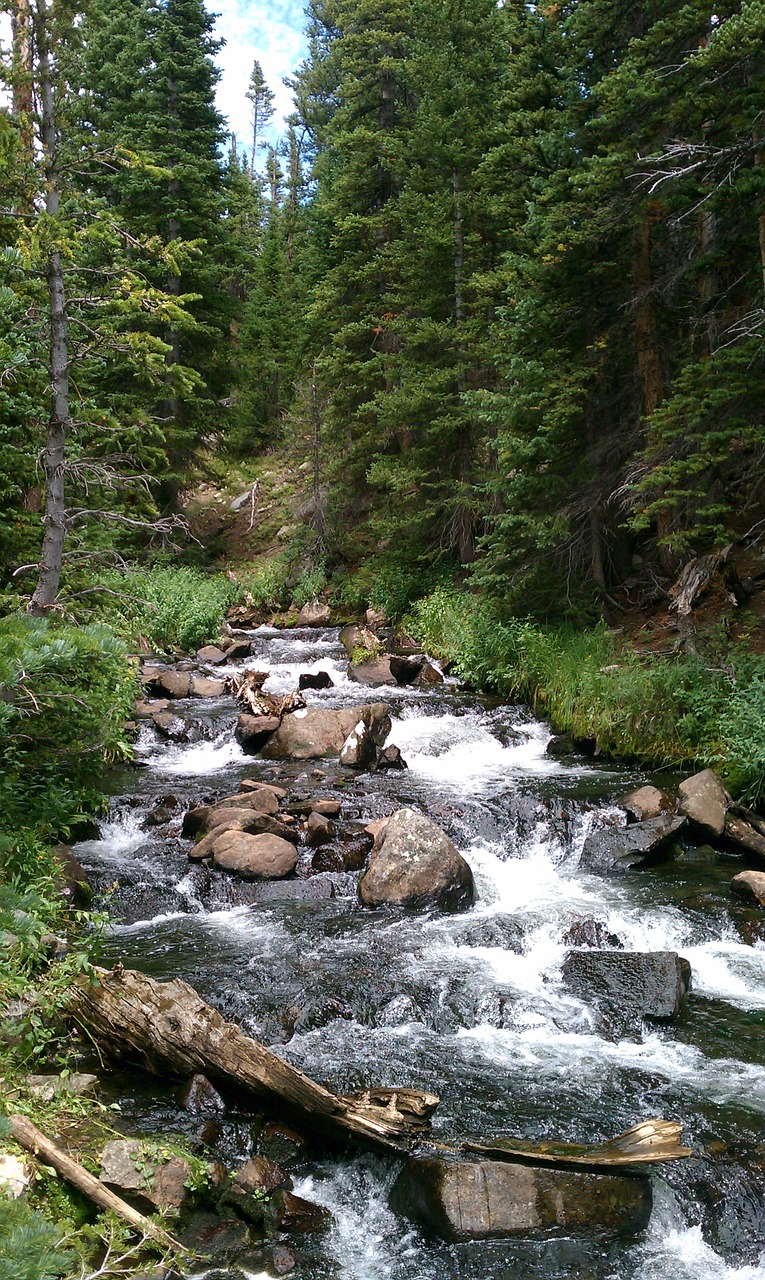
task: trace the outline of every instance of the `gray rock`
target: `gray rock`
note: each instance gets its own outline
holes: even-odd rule
[[[227,661],[227,653],[216,645],[208,645],[199,649],[196,655],[199,660],[209,665],[221,665]]]
[[[434,906],[446,911],[459,911],[472,905],[475,895],[473,876],[468,864],[445,833],[428,818],[410,809],[401,809],[388,818],[379,842],[375,842],[366,870],[359,883],[360,899],[365,906],[398,905],[418,909]]]
[[[167,711],[153,714],[151,718],[154,725],[161,736],[175,742],[186,742],[189,738],[189,730],[187,724],[179,717]]]
[[[179,1209],[188,1198],[189,1192],[185,1185],[191,1174],[189,1163],[178,1156],[157,1164],[152,1162],[144,1145],[140,1140],[115,1140],[107,1143],[102,1151],[100,1181],[117,1190],[139,1195],[153,1206],[164,1209]]]
[[[61,1095],[81,1096],[96,1093],[99,1081],[97,1075],[86,1073],[74,1073],[68,1076],[48,1075],[33,1075],[26,1078],[26,1085],[30,1093],[43,1101],[48,1102]]]
[[[390,671],[399,685],[407,686],[415,683],[422,673],[426,660],[424,655],[410,657],[390,654],[388,656]]]
[[[6,1152],[0,1152],[0,1197],[8,1199],[18,1199],[26,1193],[31,1176],[27,1169],[23,1160],[17,1156]]]
[[[241,660],[250,656],[252,651],[252,642],[248,640],[235,640],[225,649],[225,654],[227,662],[232,662]]]
[[[680,799],[680,812],[686,816],[700,833],[710,838],[719,838],[724,834],[726,813],[731,800],[718,776],[712,769],[706,769],[681,782],[679,787]]]
[[[391,724],[388,705],[379,702],[335,710],[312,707],[299,709],[284,716],[278,729],[267,741],[261,753],[267,759],[318,759],[338,756],[348,736],[361,719],[368,726],[377,745],[381,746],[390,731]]]
[[[391,670],[391,655],[385,654],[358,664],[351,663],[348,668],[348,675],[351,680],[372,687],[389,685],[396,686],[399,682]]]
[[[657,1021],[670,1021],[678,1015],[690,988],[691,970],[689,963],[674,952],[634,952],[589,949],[568,952],[563,965],[562,976],[565,986],[585,1002],[595,1006],[608,1016],[615,1015],[618,1020],[641,1017]]]
[[[649,1222],[653,1202],[649,1178],[563,1171],[508,1162],[479,1159],[460,1161],[437,1158],[410,1158],[394,1186],[391,1201],[393,1207],[448,1241],[558,1235],[629,1236],[643,1230]]]
[[[765,907],[765,872],[751,871],[745,871],[735,875],[731,881],[731,889],[735,895],[741,898],[748,903],[760,907]]]
[[[315,598],[312,602],[306,603],[300,611],[298,618],[298,627],[319,627],[328,625],[331,618],[331,610],[329,606]]]
[[[403,758],[399,747],[392,744],[383,749],[379,754],[376,766],[378,771],[383,771],[390,770],[401,771],[405,770],[409,767]]]
[[[662,815],[656,818],[624,827],[607,827],[592,832],[584,842],[580,863],[581,870],[601,872],[622,872],[669,856],[669,850],[686,823],[684,816]]]
[[[170,703],[169,699],[140,699],[135,702],[133,714],[138,719],[150,718],[159,713],[165,712],[169,709]]]
[[[234,513],[238,513],[252,502],[252,490],[249,489],[235,498],[229,503],[229,510]]]

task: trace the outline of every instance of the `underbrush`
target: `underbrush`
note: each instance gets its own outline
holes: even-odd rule
[[[191,652],[219,635],[227,611],[240,597],[240,588],[223,574],[207,574],[193,567],[181,566],[121,571],[103,571],[91,579],[88,589],[88,609],[106,623],[121,637],[133,645],[143,639],[159,652],[169,653],[175,650]]]
[[[529,703],[559,731],[594,740],[602,754],[642,760],[655,765],[694,765],[717,768],[734,791],[753,804],[765,796],[765,659],[715,637],[706,637],[698,657],[641,655],[603,624],[584,631],[565,626],[545,627],[527,620],[501,618],[491,606],[466,592],[439,589],[415,605],[405,625],[434,655],[453,661],[455,670],[475,688]]]

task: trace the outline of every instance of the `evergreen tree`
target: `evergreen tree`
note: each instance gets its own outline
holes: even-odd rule
[[[263,144],[263,132],[274,115],[274,94],[268,85],[259,62],[255,59],[246,96],[252,107],[251,115],[252,123],[252,146],[249,171],[250,177],[254,180],[256,168],[256,159],[258,150]]]

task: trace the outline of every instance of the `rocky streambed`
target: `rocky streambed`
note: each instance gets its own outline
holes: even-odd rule
[[[104,959],[161,979],[183,978],[226,1017],[338,1094],[395,1083],[439,1095],[431,1137],[447,1145],[510,1134],[531,1140],[599,1142],[652,1115],[680,1120],[695,1157],[653,1170],[648,1195],[639,1181],[612,1222],[613,1201],[594,1216],[572,1211],[557,1231],[542,1209],[564,1193],[524,1166],[506,1165],[499,1192],[540,1206],[518,1234],[456,1229],[423,1207],[421,1170],[406,1181],[400,1158],[335,1151],[304,1140],[273,1116],[254,1116],[240,1098],[186,1094],[175,1083],[130,1073],[109,1082],[130,1135],[185,1131],[203,1154],[253,1178],[252,1160],[276,1162],[286,1180],[264,1196],[283,1206],[285,1194],[327,1212],[281,1211],[269,1221],[275,1244],[259,1250],[234,1226],[209,1222],[198,1227],[218,1261],[187,1274],[238,1280],[264,1273],[357,1280],[502,1279],[519,1276],[649,1280],[765,1277],[765,1154],[761,1140],[765,1102],[765,960],[761,910],[730,890],[733,875],[758,864],[720,832],[710,834],[659,809],[657,832],[637,836],[619,799],[650,780],[636,771],[546,751],[552,733],[524,708],[488,705],[437,679],[373,689],[347,677],[347,656],[334,629],[260,630],[236,638],[239,647],[169,671],[167,707],[143,707],[136,768],[119,771],[108,821],[74,852],[109,905],[112,922]],[[346,726],[365,721],[359,709],[385,699],[391,718],[389,737],[409,767],[371,772],[339,764],[337,742],[321,760],[246,753],[235,733],[240,711],[224,682],[250,668],[266,673],[263,692],[285,696],[304,683],[303,723],[342,709]],[[386,818],[392,842],[398,824],[430,822],[457,857],[453,885],[402,904],[357,888],[374,840],[384,852]],[[453,1191],[464,1210],[476,1188]]]

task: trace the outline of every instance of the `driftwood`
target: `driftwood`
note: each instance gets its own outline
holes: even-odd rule
[[[49,1139],[26,1118],[18,1115],[9,1117],[10,1134],[16,1143],[47,1165],[55,1169],[60,1176],[81,1192],[102,1210],[115,1213],[133,1229],[167,1247],[178,1249],[182,1247],[160,1226],[152,1221],[119,1197]]]
[[[230,690],[236,698],[247,706],[254,716],[282,716],[293,710],[306,706],[305,700],[300,692],[295,691],[285,695],[264,694],[262,687],[269,673],[250,669],[240,674],[230,677],[228,683]]]
[[[679,1144],[683,1126],[678,1122],[655,1119],[644,1121],[605,1143],[588,1145],[571,1143],[529,1141],[517,1138],[498,1139],[491,1143],[464,1142],[462,1151],[476,1152],[495,1158],[528,1163],[591,1168],[628,1167],[650,1163],[657,1163],[685,1158],[693,1154],[692,1150]]]
[[[726,813],[724,833],[726,838],[757,856],[761,859],[765,858],[765,835],[750,822],[744,820],[730,811]]]
[[[435,1096],[405,1089],[374,1089],[342,1097],[317,1083],[227,1021],[182,980],[159,982],[145,975],[118,966],[112,971],[96,970],[97,983],[83,981],[75,990],[68,1010],[72,1016],[105,1052],[139,1057],[150,1071],[185,1079],[199,1072],[230,1086],[236,1086],[291,1112],[302,1124],[327,1135],[405,1152],[414,1145],[439,1101]]]

